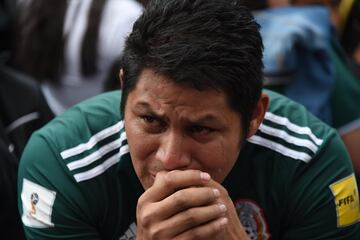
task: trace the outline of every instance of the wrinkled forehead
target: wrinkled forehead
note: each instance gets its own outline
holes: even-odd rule
[[[211,112],[233,111],[228,103],[225,93],[223,91],[211,88],[198,89],[188,85],[180,84],[176,83],[166,76],[161,74],[158,74],[150,70],[146,70],[139,77],[136,87],[129,93],[128,100],[131,101],[132,107],[145,110],[148,109],[161,115],[161,109],[173,108],[179,111],[186,110],[185,112],[190,112],[197,115],[196,112],[203,112],[206,116],[206,110],[213,111]]]
[[[172,104],[172,102],[183,103],[189,103],[188,99],[194,100],[194,103],[191,105],[198,105],[205,96],[209,99],[206,100],[217,99],[225,99],[225,95],[224,91],[210,87],[205,87],[199,88],[191,84],[191,82],[179,83],[175,81],[166,75],[156,72],[150,69],[145,69],[140,75],[134,90],[138,92],[140,98],[146,96],[151,96],[155,99],[163,101],[166,103]]]

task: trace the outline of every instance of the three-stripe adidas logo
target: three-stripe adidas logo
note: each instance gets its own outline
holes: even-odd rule
[[[87,155],[83,156],[81,154],[85,152],[94,148],[100,142],[116,134],[120,133],[124,126],[124,122],[120,121],[114,125],[107,128],[99,132],[90,138],[86,143],[82,143],[74,147],[65,150],[61,152],[61,156],[64,160],[72,158],[70,162],[66,165],[70,171],[79,171],[73,175],[76,181],[79,182],[87,180],[95,177],[101,174],[114,165],[120,161],[120,157],[125,154],[129,152],[128,145],[123,143],[126,138],[126,133],[124,132],[121,133],[120,138],[117,138],[114,140],[101,147],[95,151]],[[89,166],[95,162],[101,159],[106,155],[117,149],[120,151],[115,151],[115,153],[105,159],[102,163],[98,164],[92,168],[82,171],[80,170]]]
[[[266,112],[264,122],[260,125],[259,130],[256,134],[247,140],[248,141],[254,144],[260,145],[273,150],[285,156],[300,160],[306,163],[308,163],[316,153],[323,142],[323,140],[315,136],[309,127],[303,127],[290,122],[288,118],[276,115],[270,112]]]

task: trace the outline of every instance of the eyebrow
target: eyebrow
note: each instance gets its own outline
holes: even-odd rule
[[[136,112],[143,112],[145,111],[157,117],[161,118],[165,117],[165,115],[161,113],[156,113],[153,109],[149,103],[145,102],[139,102],[137,103],[136,103],[133,109]]]
[[[222,121],[218,118],[212,114],[210,112],[209,114],[205,114],[205,115],[200,117],[196,119],[186,119],[186,122],[193,124],[222,124]]]
[[[217,117],[213,114],[209,113],[207,113],[202,116],[195,118],[191,116],[185,119],[181,119],[185,122],[189,124],[223,124],[223,121]],[[163,118],[167,119],[167,117],[162,113],[158,113],[154,111],[150,104],[146,102],[139,102],[135,104],[134,109],[135,112],[143,112],[145,111],[157,118]]]

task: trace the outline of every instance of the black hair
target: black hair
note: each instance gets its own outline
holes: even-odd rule
[[[248,8],[240,1],[235,0],[151,0],[140,17],[135,23],[132,32],[127,38],[122,61],[124,73],[124,82],[122,90],[121,111],[124,115],[127,96],[136,86],[140,73],[146,68],[167,76],[174,82],[179,84],[190,85],[198,89],[214,88],[225,92],[230,107],[241,114],[244,132],[247,134],[251,117],[261,94],[263,69],[262,57],[263,45],[258,26]]]
[[[268,0],[244,0],[244,5],[245,5],[252,10],[263,10],[269,7]]]
[[[64,67],[64,48],[66,40],[63,31],[65,16],[67,8],[67,1],[63,0],[58,1],[40,0],[32,0],[20,4],[17,10],[15,37],[16,41],[12,63],[14,66],[41,81],[43,80],[55,82],[58,82],[62,71]],[[102,13],[106,0],[94,0],[91,5],[88,20],[87,28],[85,32],[81,48],[81,71],[84,76],[88,76],[93,74],[97,71],[96,67],[98,34]]]
[[[0,5],[0,37],[1,35],[0,42],[0,65],[4,61],[9,60],[7,58],[11,51],[13,47],[13,35],[15,12],[16,5],[16,1],[14,0],[1,0]]]
[[[342,45],[347,53],[351,56],[352,56],[356,48],[359,46],[360,42],[360,2],[359,0],[355,0],[353,4],[347,17],[343,31],[341,38],[341,41]]]
[[[146,6],[150,0],[136,0],[136,1],[144,6]]]

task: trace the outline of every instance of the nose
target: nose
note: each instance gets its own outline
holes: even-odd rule
[[[156,158],[162,162],[164,168],[169,171],[173,170],[186,169],[189,165],[191,161],[191,156],[188,147],[188,141],[183,134],[174,131],[170,131],[165,135],[161,136],[160,145],[156,153]]]

